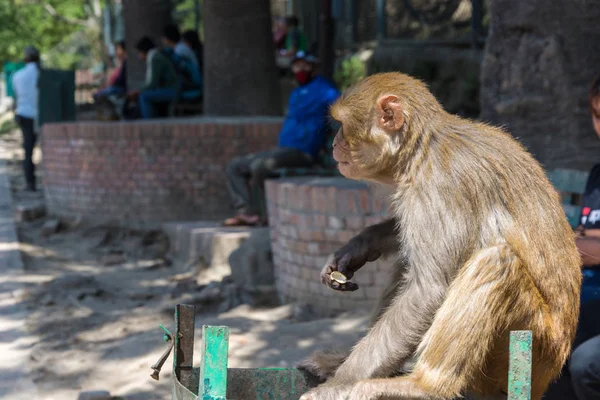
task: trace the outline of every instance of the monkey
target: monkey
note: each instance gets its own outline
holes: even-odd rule
[[[330,109],[331,117],[341,125],[334,139],[333,156],[343,177],[391,187],[391,219],[365,229],[330,257],[321,271],[321,282],[334,290],[351,291],[359,288],[332,281],[328,274],[336,270],[351,278],[362,266],[383,256],[395,256],[396,266],[374,313],[367,333],[349,352],[317,353],[297,365],[325,382],[303,394],[300,400],[451,399],[464,396],[505,399],[508,382],[508,347],[510,330],[531,330],[533,335],[531,399],[540,399],[549,383],[556,378],[569,354],[577,323],[582,272],[574,235],[556,193],[540,165],[528,151],[504,129],[447,113],[422,80],[397,72],[373,74],[346,90]]]

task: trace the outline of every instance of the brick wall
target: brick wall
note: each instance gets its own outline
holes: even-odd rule
[[[266,193],[271,231],[276,280],[278,291],[284,302],[300,301],[314,305],[317,311],[329,312],[372,307],[388,282],[391,265],[391,261],[377,261],[366,265],[352,278],[359,286],[359,290],[351,293],[339,293],[327,288],[320,283],[320,272],[325,264],[327,257],[367,226],[380,222],[388,217],[387,204],[374,196],[365,184],[339,177],[327,178],[303,177],[267,181]]]
[[[226,187],[224,170],[229,161],[236,156],[271,148],[276,145],[281,122],[280,118],[197,118],[126,122],[89,122],[48,124],[43,127],[42,144],[44,181],[47,204],[50,213],[60,216],[79,216],[88,219],[121,224],[157,223],[168,221],[222,218],[232,212]]]

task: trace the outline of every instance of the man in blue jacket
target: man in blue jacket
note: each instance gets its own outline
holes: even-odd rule
[[[309,167],[313,165],[326,142],[328,130],[328,115],[329,107],[340,95],[339,91],[324,77],[316,73],[316,58],[299,51],[290,66],[299,85],[289,96],[288,112],[279,135],[279,146],[275,149],[234,158],[226,170],[228,189],[238,215],[225,221],[225,226],[248,225],[257,225],[260,221],[258,210],[254,210],[250,187],[263,187],[265,179],[276,169],[283,168]]]

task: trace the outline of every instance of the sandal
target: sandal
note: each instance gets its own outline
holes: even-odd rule
[[[238,215],[238,216],[226,219],[222,224],[227,227],[248,226],[255,226],[259,224],[260,220],[259,216],[254,216]]]

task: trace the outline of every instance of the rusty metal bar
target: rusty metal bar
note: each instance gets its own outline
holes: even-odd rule
[[[175,335],[174,356],[174,370],[176,377],[182,385],[192,393],[198,393],[198,382],[194,379],[193,368],[194,335],[195,313],[195,307],[192,305],[177,304],[175,312],[176,331]]]

